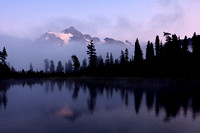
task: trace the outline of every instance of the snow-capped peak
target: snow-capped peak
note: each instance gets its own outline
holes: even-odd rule
[[[114,38],[108,38],[108,37],[103,40],[99,40],[101,39],[97,37],[92,37],[91,35],[87,34],[82,34],[80,31],[76,30],[72,25],[71,27],[64,30],[60,32],[55,32],[49,31],[45,33],[47,34],[42,35],[38,41],[46,43],[46,41],[49,45],[49,43],[66,44],[78,43],[85,44],[89,43],[92,39],[94,42],[94,43],[99,44],[97,43],[106,44],[126,45],[130,45],[132,44],[128,41],[123,42],[123,41],[112,39]]]
[[[52,34],[64,41],[65,45],[66,44],[70,41],[71,36],[72,37],[74,36],[70,33],[65,34],[67,33],[58,33],[49,31],[48,34]]]

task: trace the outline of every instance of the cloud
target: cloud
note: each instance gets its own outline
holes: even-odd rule
[[[178,25],[183,25],[184,23],[184,17],[183,13],[181,9],[179,11],[179,9],[177,10],[172,11],[174,12],[165,13],[161,13],[157,14],[154,16],[152,18],[150,22],[150,23],[154,28],[158,27],[156,28],[160,28],[169,29],[174,28]]]
[[[85,34],[89,34],[92,36],[100,37],[102,39],[109,37],[114,38],[118,40],[128,40],[132,41],[135,40],[135,39],[138,34],[138,32],[142,33],[142,25],[140,21],[136,22],[136,21],[126,17],[120,16],[119,16],[115,18],[110,18],[102,16],[91,16],[87,18],[77,18],[71,17],[55,18],[46,20],[43,24],[34,27],[28,32],[32,33],[32,37],[35,38],[35,39],[39,37],[44,33],[48,31],[52,31],[59,32],[71,26],[73,26],[80,31]]]

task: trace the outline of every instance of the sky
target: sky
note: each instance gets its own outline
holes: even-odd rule
[[[191,36],[195,32],[199,33],[200,27],[200,0],[97,0],[57,0],[0,0],[0,34],[2,34],[22,38],[28,38],[35,39],[40,37],[44,33],[49,30],[59,32],[68,27],[73,26],[82,32],[87,33],[93,36],[97,36],[101,38],[110,37],[121,40],[128,40],[133,41],[137,38],[143,41],[149,40],[154,41],[156,35],[162,36],[164,31],[166,32],[175,33],[183,38],[184,35]]]

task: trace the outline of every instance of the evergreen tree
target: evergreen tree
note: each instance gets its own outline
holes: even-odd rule
[[[189,53],[188,46],[188,40],[186,35],[185,37],[182,44],[182,53],[183,55],[187,55],[188,51]]]
[[[50,73],[54,73],[55,71],[55,66],[53,60],[51,60],[50,63]]]
[[[193,53],[195,55],[197,55],[197,47],[196,49],[197,45],[197,38],[196,31],[193,35],[192,39],[192,43]]]
[[[110,60],[109,58],[110,65],[113,65],[114,64],[112,52],[110,55]]]
[[[32,72],[33,72],[33,67],[31,62],[29,66],[29,71]]]
[[[139,41],[140,40],[136,39],[135,46],[134,59],[134,63],[137,64],[141,64],[143,61],[143,54],[140,46]]]
[[[104,65],[104,61],[102,56],[101,55],[97,57],[97,66],[99,67],[103,67]]]
[[[10,71],[13,73],[17,72],[16,71],[14,67],[12,66]]]
[[[119,60],[117,59],[115,59],[115,65],[118,65],[119,64]]]
[[[166,42],[170,42],[172,40],[171,35],[171,33],[165,33],[164,31],[164,35],[166,38]]]
[[[125,56],[123,51],[121,50],[120,63],[120,64],[124,64],[125,62]]]
[[[66,64],[65,62],[65,73],[69,73],[72,72],[72,63],[70,59]]]
[[[72,55],[71,57],[73,62],[73,69],[75,72],[79,71],[80,65],[80,63],[76,55]]]
[[[59,61],[57,66],[56,71],[58,73],[63,73],[64,69],[64,68],[61,61]]]
[[[160,55],[162,58],[163,54],[163,45],[161,41],[160,46]]]
[[[107,52],[105,61],[105,65],[108,66],[110,64],[109,57],[109,53]]]
[[[197,36],[195,32],[192,38],[192,43],[193,51],[193,55],[196,57],[200,57],[200,37],[198,34]]]
[[[125,60],[125,63],[128,63],[129,59],[129,52],[127,48],[126,47],[125,51],[124,55],[125,53],[125,58],[124,56]]]
[[[50,65],[49,67],[49,60],[47,59],[44,60],[45,73],[48,73],[49,69]]]
[[[6,64],[6,59],[8,55],[7,54],[6,48],[4,46],[2,52],[0,50],[0,59],[2,64]]]
[[[173,35],[172,36],[172,42],[174,47],[172,48],[174,49],[173,52],[175,57],[179,57],[181,54],[181,44],[180,37],[176,37],[178,36],[175,34]]]
[[[155,43],[156,57],[159,57],[160,55],[160,40],[158,34],[156,37]]]
[[[85,57],[82,62],[82,68],[85,69],[87,68],[87,59]]]
[[[96,67],[96,63],[97,59],[95,46],[92,39],[89,45],[88,43],[87,49],[88,47],[87,53],[89,56],[89,67],[91,68],[95,68]]]
[[[146,52],[146,59],[147,63],[152,63],[154,56],[154,52],[153,43],[149,43],[151,42],[149,40],[147,45]]]
[[[6,63],[6,59],[8,55],[7,54],[5,47],[4,47],[2,51],[0,51],[0,78],[2,76],[6,76],[10,71],[10,69],[8,65]]]
[[[169,61],[173,61],[177,60],[178,55],[180,54],[181,48],[180,42],[177,36],[174,34],[173,36],[172,34],[172,38],[170,35],[166,36],[167,37],[171,39],[166,39],[167,41],[164,46],[163,48],[163,52],[165,59],[167,59]]]

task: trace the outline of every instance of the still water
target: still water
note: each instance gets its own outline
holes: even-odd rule
[[[139,79],[72,79],[47,79],[45,80],[8,80],[0,81],[0,133],[200,133],[200,118],[199,114],[200,110],[200,85],[199,81],[177,80]]]

